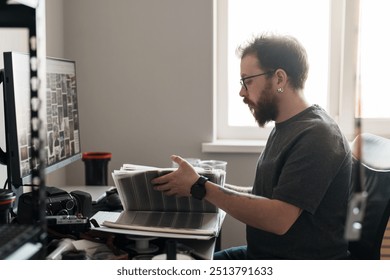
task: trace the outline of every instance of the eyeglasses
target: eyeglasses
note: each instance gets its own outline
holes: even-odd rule
[[[252,78],[261,76],[273,73],[276,71],[272,70],[271,71],[267,71],[267,72],[255,75],[245,77],[240,79],[240,85],[244,87],[246,91],[248,90],[247,85],[245,81]]]

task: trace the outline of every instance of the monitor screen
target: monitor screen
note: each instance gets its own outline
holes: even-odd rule
[[[42,130],[44,141],[43,148],[45,160],[45,174],[63,167],[81,158],[80,134],[75,61],[48,57],[46,61],[46,96],[40,96],[40,118],[42,122]],[[31,183],[31,166],[36,169],[37,163],[31,161],[30,109],[29,64],[29,58],[28,54],[13,52],[4,52],[4,91],[7,162],[9,183],[15,188]]]

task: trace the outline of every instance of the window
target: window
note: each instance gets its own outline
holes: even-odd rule
[[[390,20],[388,13],[390,5],[384,1],[361,0],[360,31],[360,71],[361,83],[362,117],[366,119],[377,119],[390,118],[390,111],[389,106],[390,96],[390,92],[387,88],[386,82],[389,77],[388,71],[385,70],[390,63],[390,41],[382,35],[389,34]]]
[[[390,26],[390,19],[384,14],[380,16],[379,11],[386,12],[384,1],[361,0],[361,16],[359,12],[359,1],[333,0],[314,1],[310,0],[276,0],[272,1],[252,0],[216,0],[215,4],[216,28],[215,50],[216,104],[216,125],[215,140],[238,139],[266,139],[272,127],[259,128],[255,122],[253,117],[239,95],[240,86],[239,81],[240,76],[239,59],[236,54],[236,48],[253,36],[265,32],[274,32],[293,35],[300,40],[307,50],[310,66],[309,75],[305,88],[305,95],[309,102],[319,104],[338,122],[341,128],[350,140],[354,138],[355,93],[357,89],[356,79],[359,60],[361,92],[363,125],[364,131],[390,136],[390,111],[384,97],[390,98],[390,93],[385,93],[387,85],[381,81],[386,81],[386,76],[380,78],[379,74],[386,75],[385,67],[390,61],[389,47],[384,37],[377,34],[387,34],[386,26]]]

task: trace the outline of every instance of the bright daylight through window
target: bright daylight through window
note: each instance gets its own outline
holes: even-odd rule
[[[390,100],[390,93],[385,92],[387,76],[386,68],[390,61],[390,44],[382,35],[387,33],[387,28],[390,24],[390,18],[385,14],[390,5],[387,1],[369,0],[360,0],[361,11],[359,20],[359,1],[333,0],[314,1],[310,0],[275,0],[271,1],[255,0],[216,0],[216,89],[217,95],[215,140],[237,139],[257,140],[266,139],[273,125],[263,128],[259,128],[249,110],[239,95],[240,87],[240,60],[236,53],[238,47],[256,35],[267,33],[289,34],[297,38],[306,47],[310,66],[308,79],[304,91],[309,103],[321,105],[336,120],[349,138],[353,136],[353,127],[355,107],[356,77],[360,77],[363,125],[366,131],[390,137],[388,100]],[[360,75],[355,74],[360,63]]]
[[[253,139],[266,138],[271,128],[259,129],[247,106],[239,95],[240,85],[240,60],[236,53],[238,47],[249,40],[254,36],[267,32],[293,35],[300,40],[307,50],[310,64],[310,71],[305,91],[308,100],[327,109],[328,57],[329,35],[329,0],[320,1],[302,0],[291,1],[287,0],[265,1],[257,0],[217,0],[218,6],[218,64],[227,61],[226,67],[218,66],[218,107],[217,124],[218,128],[217,139],[236,139],[240,138]]]
[[[388,14],[390,7],[390,2],[375,0],[361,0],[361,15],[360,38],[361,85],[362,115],[363,118],[390,118],[390,111],[389,107],[390,101],[390,93],[386,82],[389,78],[387,68],[390,63],[390,41],[384,35],[389,33],[388,29],[390,25],[390,18]]]
[[[238,1],[229,1],[228,10],[228,58],[229,62],[228,69],[229,119],[228,123],[232,126],[239,126],[256,125],[253,118],[245,104],[242,104],[242,98],[238,95],[241,85],[238,83],[240,72],[239,58],[234,54],[238,46],[252,37],[263,32],[275,32],[285,34],[291,34],[300,40],[307,50],[310,62],[310,72],[305,91],[307,98],[312,102],[317,103],[326,108],[327,83],[328,71],[328,28],[329,24],[328,1],[297,0],[293,1],[289,0],[266,1],[250,0],[242,0]],[[306,7],[305,9],[295,8],[298,6]],[[308,13],[308,10],[313,12]]]

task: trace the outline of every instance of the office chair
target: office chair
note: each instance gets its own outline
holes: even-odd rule
[[[359,168],[358,154],[354,151],[357,144],[358,137],[361,137],[361,161],[364,187],[368,193],[362,226],[361,236],[359,240],[349,242],[350,259],[370,260],[371,259],[380,259],[380,254],[382,241],[390,215],[390,140],[379,136],[367,133],[363,133],[355,138],[352,144],[353,158],[353,169]],[[356,182],[356,178],[352,178],[353,187]]]

